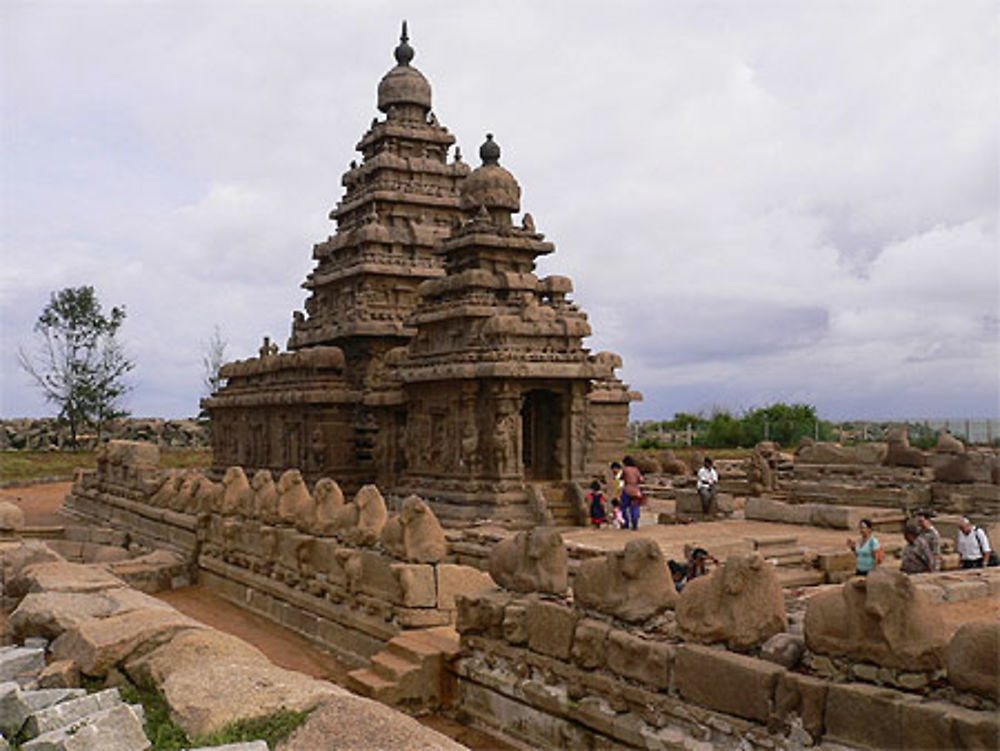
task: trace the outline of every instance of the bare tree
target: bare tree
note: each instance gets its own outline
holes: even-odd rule
[[[204,344],[202,361],[203,371],[203,385],[209,397],[225,385],[224,380],[219,373],[225,361],[225,353],[228,343],[224,338],[218,325],[216,325],[209,340]]]

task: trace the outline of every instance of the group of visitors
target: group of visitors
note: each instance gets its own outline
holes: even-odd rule
[[[904,532],[906,544],[902,554],[901,570],[909,575],[941,571],[941,537],[932,520],[934,515],[932,511],[922,511],[906,521]],[[979,568],[991,565],[994,555],[985,531],[971,523],[967,517],[961,517],[955,543],[962,569]],[[871,520],[866,518],[859,522],[860,540],[849,539],[847,543],[856,556],[856,575],[865,576],[884,561],[884,552],[874,534]]]
[[[610,464],[611,478],[608,489],[611,500],[612,510],[610,516],[607,507],[607,501],[602,491],[600,482],[596,480],[591,483],[588,501],[592,526],[596,528],[609,525],[616,529],[628,529],[637,530],[640,517],[640,507],[646,502],[641,488],[644,478],[632,456],[625,456],[622,463],[615,461]]]

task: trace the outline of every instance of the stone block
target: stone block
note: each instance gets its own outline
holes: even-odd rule
[[[69,700],[35,712],[27,719],[26,728],[29,735],[38,736],[73,724],[92,714],[106,710],[122,704],[117,688],[111,688],[96,693]]]
[[[814,738],[820,737],[824,732],[824,717],[829,683],[821,679],[786,671],[780,676],[775,693],[775,715],[783,723],[788,721],[789,715],[794,714],[801,718],[803,727]]]
[[[949,643],[945,655],[948,677],[952,685],[961,690],[979,693],[997,699],[1000,681],[1000,623],[983,621],[963,624],[956,632]]]
[[[45,650],[36,648],[14,647],[0,649],[0,681],[18,681],[26,676],[33,678],[39,674],[45,667]]]
[[[21,728],[27,718],[33,713],[64,701],[86,695],[86,690],[77,688],[58,688],[29,691],[22,691],[16,682],[0,683],[0,731],[9,738],[15,735]]]
[[[780,666],[761,660],[730,652],[693,645],[681,645],[676,648],[674,668],[674,682],[678,691],[684,698],[714,710],[761,722],[768,722],[778,681],[785,672]]]
[[[435,583],[434,567],[428,564],[404,563],[396,563],[391,565],[391,569],[395,575],[400,589],[402,604],[407,607],[413,607],[432,608],[436,606],[438,599]]]
[[[122,662],[135,650],[141,646],[151,647],[166,640],[179,631],[192,628],[206,628],[202,624],[175,611],[156,608],[145,608],[112,616],[102,620],[88,621],[64,633],[53,643],[52,650],[55,659],[72,659],[84,674],[95,676],[104,675],[109,669]]]
[[[608,634],[606,663],[608,668],[619,675],[654,686],[659,689],[667,689],[670,684],[670,672],[673,659],[673,647],[665,642],[656,642],[644,639],[619,630],[613,630]]]
[[[747,497],[744,511],[746,520],[766,521],[795,524],[809,524],[811,520],[811,511],[805,504],[790,504],[769,498],[759,497]]]
[[[476,595],[460,595],[456,600],[457,611],[456,616],[456,630],[461,634],[480,634],[496,638],[503,638],[502,627],[505,607],[512,601],[513,597],[510,593],[498,590],[495,590]]]
[[[527,627],[529,635],[528,645],[532,650],[558,659],[567,660],[570,656],[573,637],[576,624],[580,617],[579,613],[570,607],[561,604],[532,599],[527,606]]]
[[[23,575],[28,584],[26,591],[35,592],[89,592],[107,589],[124,587],[125,583],[102,568],[62,561],[43,563],[27,568]]]
[[[761,658],[787,668],[793,668],[798,664],[805,650],[805,639],[802,635],[783,632],[774,635],[763,644],[761,650]]]
[[[152,746],[144,733],[141,711],[141,707],[134,707],[124,704],[119,705],[90,715],[71,725],[51,731],[23,744],[24,751],[145,751]]]
[[[572,648],[572,660],[582,668],[589,669],[601,668],[605,665],[607,650],[607,640],[611,627],[607,623],[590,619],[583,619],[577,625]]]
[[[527,608],[524,602],[513,602],[504,609],[504,615],[502,627],[505,640],[509,643],[515,645],[522,645],[528,643],[527,618]]]
[[[842,551],[826,551],[818,553],[817,558],[817,564],[820,570],[828,573],[835,572],[848,572],[853,573],[856,569],[856,557],[853,551],[847,550]]]
[[[946,749],[955,747],[953,735],[951,710],[954,706],[941,702],[903,701],[899,707],[901,732],[900,743],[903,749]]]
[[[1000,747],[1000,716],[994,711],[979,711],[952,706],[949,711],[952,720],[953,736],[957,739],[959,748],[980,751],[994,751]]]
[[[900,749],[902,741],[900,722],[901,693],[864,684],[833,684],[829,686],[825,718],[826,738],[848,745],[878,749]]]
[[[38,676],[38,684],[40,688],[77,688],[80,684],[80,676],[78,668],[72,660],[59,660],[49,664]]]
[[[947,584],[944,588],[944,599],[949,602],[958,602],[976,599],[985,598],[989,596],[989,586],[987,582],[983,581],[966,581]]]
[[[467,565],[441,563],[436,566],[438,596],[437,607],[448,610],[456,609],[455,600],[457,595],[475,594],[493,589],[497,585],[488,573]]]

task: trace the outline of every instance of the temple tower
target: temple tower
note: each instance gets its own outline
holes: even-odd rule
[[[446,275],[421,284],[420,302],[409,323],[417,332],[406,349],[389,355],[395,367],[395,384],[404,394],[399,407],[405,410],[404,469],[397,483],[398,493],[416,493],[430,500],[443,519],[488,518],[531,524],[545,519],[539,506],[547,506],[557,521],[571,522],[576,512],[571,491],[594,476],[603,461],[595,433],[606,421],[607,413],[589,399],[597,384],[620,384],[613,374],[621,359],[606,353],[591,355],[581,342],[591,331],[585,315],[569,298],[573,283],[563,276],[536,277],[535,259],[555,250],[535,228],[530,213],[516,227],[510,215],[520,210],[520,188],[514,176],[499,164],[500,148],[490,134],[480,149],[482,164],[460,186],[462,222],[442,244]],[[610,438],[619,452],[625,428],[623,421]],[[624,415],[631,395],[622,384]]]

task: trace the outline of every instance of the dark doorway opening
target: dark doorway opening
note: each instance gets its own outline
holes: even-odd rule
[[[560,396],[556,392],[537,388],[526,393],[521,411],[522,425],[522,458],[526,480],[560,480],[561,465],[557,460],[557,453],[563,421]]]

